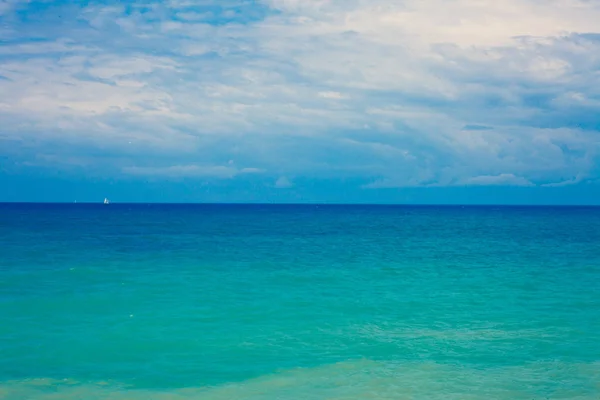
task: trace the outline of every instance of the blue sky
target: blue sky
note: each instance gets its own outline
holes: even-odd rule
[[[247,0],[93,1],[89,2],[0,0],[0,201],[100,201],[106,196],[116,201],[496,203],[600,204],[600,0],[395,0]]]

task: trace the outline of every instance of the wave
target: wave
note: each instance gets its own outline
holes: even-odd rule
[[[496,399],[543,398],[594,399],[600,398],[600,363],[574,363],[542,362],[521,366],[482,369],[425,362],[406,364],[356,360],[313,368],[306,368],[283,371],[249,380],[220,386],[164,390],[135,388],[109,382],[82,383],[75,380],[34,379],[19,381],[8,381],[0,384],[0,397],[4,400],[73,400],[77,399],[116,400],[270,400],[276,399],[307,400],[378,400],[424,399],[439,400],[492,398]]]

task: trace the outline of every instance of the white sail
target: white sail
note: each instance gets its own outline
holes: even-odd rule
[[[106,197],[104,200],[104,204],[109,204],[109,201]]]

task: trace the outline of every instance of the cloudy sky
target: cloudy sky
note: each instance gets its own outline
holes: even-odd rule
[[[0,0],[0,201],[100,201],[105,197],[120,201],[506,203],[600,203],[600,0],[284,0],[46,1]]]

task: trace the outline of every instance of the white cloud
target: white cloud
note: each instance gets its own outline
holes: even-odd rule
[[[280,177],[276,180],[275,185],[276,188],[289,188],[293,187],[293,183],[287,178],[283,176],[281,177]]]
[[[589,176],[598,162],[599,147],[595,132],[600,126],[600,40],[579,34],[600,33],[600,3],[580,0],[481,0],[411,0],[400,2],[377,0],[271,0],[262,2],[279,10],[260,21],[244,24],[210,25],[212,13],[190,9],[200,3],[173,1],[151,7],[152,20],[137,12],[123,13],[123,7],[90,6],[81,15],[93,26],[86,32],[75,26],[63,25],[53,41],[38,43],[15,42],[2,46],[0,65],[0,115],[6,127],[2,135],[14,137],[41,137],[59,144],[78,142],[85,137],[98,148],[130,152],[130,147],[206,155],[217,151],[249,159],[256,170],[182,164],[164,168],[132,166],[123,169],[127,174],[167,176],[227,176],[275,169],[286,176],[317,175],[334,172],[371,180],[370,187],[476,184],[525,185],[532,182],[554,182],[569,176]],[[16,2],[0,2],[0,14],[10,12]],[[463,129],[467,126],[489,126],[495,129]]]
[[[514,186],[533,186],[533,183],[523,177],[516,176],[513,174],[508,173],[494,176],[487,175],[483,176],[478,176],[470,178],[464,180],[459,184],[468,185],[487,186],[491,185]]]
[[[329,99],[342,99],[346,97],[342,94],[343,93],[332,91],[328,91],[324,92],[320,92],[317,94],[321,97]]]
[[[242,168],[240,171],[240,173],[245,174],[257,174],[265,172],[263,169],[259,168]]]
[[[178,178],[186,177],[207,178],[229,179],[239,175],[248,174],[255,174],[265,172],[259,168],[245,168],[239,169],[228,163],[228,166],[216,165],[200,165],[191,164],[187,165],[177,165],[162,167],[147,167],[131,166],[122,168],[123,172],[129,175],[155,177]]]
[[[557,182],[548,183],[541,185],[544,187],[561,187],[573,185],[577,184],[583,181],[583,180],[587,177],[581,174],[578,174],[578,175],[570,179],[565,180]]]
[[[405,42],[408,37],[413,45],[439,43],[453,43],[462,46],[501,46],[511,44],[513,39],[520,36],[543,37],[550,37],[572,32],[598,32],[600,28],[597,23],[600,12],[600,6],[596,2],[581,0],[508,0],[500,2],[492,0],[410,0],[399,2],[384,0],[357,0],[353,1],[335,0],[331,1],[269,0],[270,4],[284,12],[283,16],[293,21],[303,17],[297,25],[312,25],[313,30],[321,32],[342,31],[353,31],[367,34],[382,42],[392,43]]]
[[[12,12],[16,8],[23,5],[28,3],[30,1],[26,0],[0,0],[0,16],[6,15]]]

